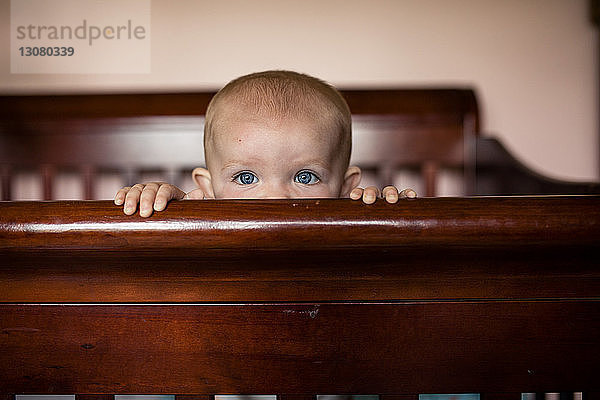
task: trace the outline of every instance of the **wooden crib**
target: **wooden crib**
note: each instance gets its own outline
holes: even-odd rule
[[[112,394],[174,394],[177,400],[209,400],[214,394],[277,394],[280,400],[309,400],[320,394],[377,394],[381,400],[415,400],[419,393],[481,392],[484,399],[518,399],[521,392],[583,391],[585,400],[598,397],[600,348],[600,197],[594,196],[421,198],[392,205],[381,202],[369,206],[346,200],[182,201],[147,219],[126,215],[109,201],[0,202],[0,400],[9,400],[13,394],[76,394],[78,400],[109,400]],[[161,171],[173,183],[202,163],[202,115],[212,93],[124,95],[0,96],[0,166],[3,200],[12,200],[16,173],[22,170],[39,171],[42,200],[56,199],[56,176],[63,170],[80,172],[83,199],[97,199],[95,179],[106,171],[123,175],[123,185],[138,181],[145,171]],[[354,162],[375,174],[380,185],[390,183],[397,167],[418,170],[425,182],[419,196],[436,195],[439,170],[450,167],[462,176],[462,194],[599,193],[599,185],[553,182],[526,171],[493,139],[480,136],[476,95],[469,89],[345,91],[354,119]]]
[[[382,399],[417,399],[417,393],[481,392],[484,399],[519,399],[521,392],[582,391],[586,400],[599,396],[600,322],[600,196],[544,196],[534,197],[426,198],[368,205],[348,200],[179,201],[149,219],[126,215],[109,201],[0,202],[0,394],[76,394],[79,399],[108,399],[111,394],[175,394],[177,399],[206,399],[215,394],[277,394],[282,399],[308,399],[320,394],[377,394]]]

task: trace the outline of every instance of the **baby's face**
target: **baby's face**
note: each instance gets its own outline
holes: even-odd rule
[[[214,194],[216,199],[233,198],[299,198],[340,197],[345,171],[345,163],[337,150],[336,135],[329,134],[313,122],[305,120],[290,120],[272,121],[262,118],[253,118],[234,117],[221,124],[213,137],[213,144],[207,148],[207,160]]]

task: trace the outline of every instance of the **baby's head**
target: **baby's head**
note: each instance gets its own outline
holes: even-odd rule
[[[200,168],[194,169],[194,179],[208,197],[221,198],[286,198],[347,197],[360,181],[360,170],[356,167],[349,167],[351,147],[351,116],[347,103],[336,89],[321,80],[306,75],[288,71],[266,71],[241,77],[230,82],[214,96],[207,109],[204,132],[205,159],[208,169]]]

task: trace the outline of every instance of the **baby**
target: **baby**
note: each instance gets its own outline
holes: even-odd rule
[[[206,168],[194,168],[193,178],[199,188],[186,194],[175,186],[162,182],[151,182],[123,188],[116,193],[115,204],[124,206],[124,212],[128,215],[135,213],[138,203],[141,217],[149,217],[153,211],[162,211],[171,199],[224,199],[239,198],[250,199],[273,198],[328,198],[349,197],[355,200],[361,199],[368,204],[375,202],[380,193],[377,187],[358,188],[362,172],[357,166],[349,166],[351,147],[351,115],[348,105],[340,93],[330,85],[314,77],[290,71],[267,71],[243,76],[232,81],[220,90],[210,102],[205,116],[204,141]],[[400,192],[393,186],[386,186],[380,194],[392,204],[404,197],[417,197],[410,188]]]

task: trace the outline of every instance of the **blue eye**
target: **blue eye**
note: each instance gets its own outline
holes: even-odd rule
[[[320,180],[318,176],[314,173],[310,171],[304,170],[302,170],[295,175],[294,180],[295,182],[303,184],[310,185],[318,183]]]
[[[250,172],[241,172],[233,177],[233,181],[241,185],[249,185],[258,182],[258,179],[255,174],[254,174]]]

